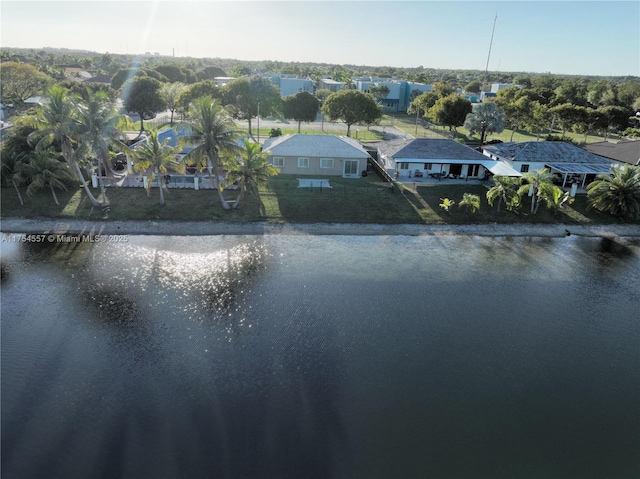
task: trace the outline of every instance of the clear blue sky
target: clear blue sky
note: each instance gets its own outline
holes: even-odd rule
[[[244,60],[272,60],[382,66],[485,70],[494,16],[498,15],[489,67],[491,71],[519,71],[595,75],[640,75],[640,2],[590,1],[487,2],[479,1],[403,1],[252,1],[128,1],[2,1],[0,5],[1,23],[0,41],[3,47],[61,47],[113,53],[131,53],[158,52],[163,55],[230,58]]]

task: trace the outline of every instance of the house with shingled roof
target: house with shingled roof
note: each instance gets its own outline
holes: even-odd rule
[[[622,140],[617,143],[609,142],[607,141],[589,144],[583,147],[589,152],[613,161],[620,165],[628,164],[634,166],[640,166],[640,141],[636,140]]]
[[[541,141],[543,142],[502,143],[483,146],[483,154],[492,159],[508,162],[517,171],[523,173],[547,167],[557,177],[563,188],[568,185],[575,183],[582,189],[599,174],[610,174],[612,165],[611,161],[566,142],[559,142]]]
[[[416,176],[431,176],[439,178],[446,177],[472,179],[483,179],[491,174],[505,176],[522,176],[507,163],[496,160],[492,160],[475,150],[453,140],[446,139],[410,138],[384,141],[377,144],[378,161],[389,173],[401,179]]]
[[[341,176],[345,178],[359,178],[366,169],[370,156],[358,141],[348,137],[328,135],[298,134],[291,134],[267,139],[263,145],[263,150],[269,153],[269,162],[280,169],[281,174],[324,176]]]

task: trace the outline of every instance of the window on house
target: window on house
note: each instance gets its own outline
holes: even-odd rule
[[[323,169],[327,168],[329,169],[334,167],[334,160],[331,158],[321,158],[320,161],[320,168],[324,168]]]
[[[272,165],[281,168],[285,167],[284,166],[284,157],[273,157],[272,160]]]
[[[400,165],[400,169],[403,170],[409,169],[409,163],[407,162],[401,162]]]
[[[424,170],[431,170],[432,168],[432,164],[430,163],[425,163],[424,166]]]
[[[308,168],[309,166],[309,158],[298,158],[298,168]]]
[[[477,177],[479,172],[480,165],[479,164],[475,164],[473,165],[468,165],[468,170],[467,176],[470,177]]]
[[[525,173],[529,171],[529,165],[527,164],[522,164],[520,170],[520,172]]]

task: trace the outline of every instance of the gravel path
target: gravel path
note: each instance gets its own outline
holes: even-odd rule
[[[177,221],[94,221],[67,219],[40,219],[6,218],[0,224],[0,231],[6,233],[54,233],[116,235],[120,234],[145,235],[168,235],[191,236],[218,235],[355,235],[408,235],[412,236],[431,235],[517,236],[550,237],[566,237],[568,232],[572,235],[591,237],[640,237],[640,225],[596,225],[592,226],[555,224],[551,225],[529,224],[506,225],[501,224],[465,225],[422,225],[338,224],[308,224],[238,223],[218,221],[181,222]]]

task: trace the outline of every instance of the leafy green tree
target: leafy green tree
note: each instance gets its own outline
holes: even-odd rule
[[[173,83],[166,83],[161,85],[159,92],[162,99],[167,108],[171,111],[170,124],[173,127],[174,114],[179,106],[179,100],[182,94],[186,91],[187,87],[184,83],[177,82]]]
[[[160,93],[161,85],[159,81],[149,77],[144,76],[140,77],[135,77],[125,83],[122,90],[121,97],[123,101],[125,110],[129,112],[134,112],[138,114],[140,118],[140,135],[144,130],[144,119],[153,117],[159,111],[163,110],[165,104]]]
[[[252,118],[257,116],[258,112],[263,116],[268,116],[280,112],[282,107],[282,101],[279,88],[269,79],[257,76],[249,78],[243,77],[232,81],[224,87],[222,96],[224,104],[232,106],[232,116],[236,119],[248,121],[248,133],[252,137]]]
[[[222,192],[223,186],[219,183],[223,173],[222,154],[235,154],[240,148],[236,141],[238,134],[236,126],[227,111],[214,99],[210,97],[201,97],[192,104],[191,120],[182,125],[189,133],[183,137],[182,143],[196,147],[182,158],[182,165],[194,165],[201,171],[206,168],[211,184],[218,192],[219,198],[224,209],[230,209],[230,206],[225,199]]]
[[[487,200],[490,206],[494,205],[495,200],[498,200],[497,213],[499,214],[503,201],[508,211],[510,211],[519,206],[520,202],[520,197],[516,189],[516,179],[510,177],[497,175],[493,177],[493,186],[486,193]]]
[[[450,95],[455,92],[454,88],[449,84],[445,82],[436,82],[432,84],[432,92],[436,94],[438,98],[442,98]]]
[[[35,145],[37,149],[46,149],[53,145],[59,148],[70,170],[74,172],[84,189],[93,206],[104,206],[95,197],[89,188],[76,157],[74,141],[80,130],[78,118],[78,98],[68,94],[67,90],[60,86],[54,85],[48,89],[49,102],[44,104],[36,115],[26,120],[36,130],[29,136],[29,141]]]
[[[332,94],[331,90],[327,89],[319,89],[315,91],[315,96],[319,99],[321,106],[327,98]]]
[[[430,118],[436,123],[448,126],[456,132],[458,127],[463,125],[468,114],[472,113],[472,106],[471,102],[460,95],[454,93],[448,96],[438,99],[434,105],[429,111]]]
[[[540,201],[540,192],[544,185],[552,185],[553,176],[548,168],[544,168],[540,169],[534,170],[525,173],[521,176],[524,183],[518,190],[518,194],[521,196],[527,194],[529,194],[531,198],[531,214],[536,214],[538,210]]]
[[[197,74],[198,81],[209,80],[213,80],[217,77],[225,77],[228,75],[220,67],[212,66],[207,66],[202,71]]]
[[[89,93],[103,92],[109,97],[110,101],[115,101],[117,98],[117,92],[108,85],[100,83],[92,83],[80,82],[72,80],[67,80],[57,83],[68,90],[70,94],[75,95],[84,100],[86,100]]]
[[[587,92],[586,99],[589,104],[595,107],[610,105],[615,104],[616,98],[616,93],[612,84],[604,79],[590,82],[587,88]]]
[[[426,116],[430,108],[434,106],[439,97],[436,93],[432,92],[426,92],[417,96],[410,104],[408,110],[408,114],[417,114],[422,117]]]
[[[373,124],[382,117],[382,111],[380,106],[371,94],[363,93],[356,90],[345,90],[334,93],[327,98],[322,108],[322,112],[332,121],[341,120],[347,125],[347,136],[350,136],[350,129],[352,125],[358,123]]]
[[[482,83],[478,80],[473,80],[465,85],[463,89],[465,92],[474,93],[480,93],[480,92],[482,88]]]
[[[112,77],[111,80],[111,87],[119,91],[125,84],[127,82],[135,78],[142,77],[147,77],[152,78],[162,83],[168,82],[168,79],[163,75],[155,70],[146,68],[133,67],[119,69]]]
[[[373,86],[369,88],[369,92],[375,97],[378,102],[382,102],[385,98],[386,99],[390,91],[388,87],[385,85],[380,85],[376,86]]]
[[[20,162],[18,166],[17,178],[19,182],[27,186],[27,195],[32,196],[38,190],[44,188],[49,187],[56,205],[60,205],[54,189],[59,189],[67,191],[66,183],[71,182],[74,178],[67,165],[63,162],[59,161],[59,155],[48,148],[41,150],[34,150],[29,156],[28,161]]]
[[[182,83],[184,84],[187,80],[187,76],[181,67],[177,65],[168,63],[155,66],[153,69],[162,75],[167,78],[168,82],[173,83]]]
[[[632,80],[622,84],[618,86],[617,91],[617,98],[620,106],[628,108],[633,106],[635,102],[640,99],[640,80]],[[638,111],[637,109],[634,111]]]
[[[554,97],[553,102],[559,104],[570,103],[577,106],[585,106],[587,103],[587,85],[585,80],[581,79],[566,79],[561,81],[554,91]]]
[[[608,135],[611,130],[625,130],[629,125],[629,119],[633,113],[630,109],[618,106],[606,106],[598,108],[598,110],[602,115],[602,124],[606,124],[605,136],[604,139],[606,140]]]
[[[480,207],[481,201],[479,195],[468,193],[463,193],[463,199],[458,203],[459,207],[465,207],[467,212],[475,213]]]
[[[578,105],[575,105],[571,103],[565,103],[553,107],[549,110],[552,115],[555,115],[556,122],[562,129],[562,136],[564,137],[567,130],[571,130],[576,123],[580,121],[581,112]]]
[[[151,184],[158,177],[160,200],[160,205],[165,205],[164,191],[167,187],[160,174],[164,174],[171,170],[182,170],[184,167],[180,165],[176,158],[177,156],[177,148],[168,145],[169,138],[160,143],[157,130],[154,129],[149,132],[149,136],[143,141],[137,144],[135,148],[130,149],[128,153],[133,158],[134,170],[138,172],[148,172],[146,187],[148,195],[150,194]]]
[[[533,105],[525,91],[517,87],[509,87],[498,92],[495,103],[504,110],[507,121],[512,127],[512,132],[510,141],[513,141],[513,137],[515,133],[520,127],[524,123],[533,115]]]
[[[258,198],[261,210],[264,212],[264,206],[259,193],[260,186],[266,185],[269,177],[275,176],[279,173],[279,169],[268,162],[269,152],[262,152],[260,144],[245,139],[243,147],[237,156],[233,156],[230,161],[226,163],[228,170],[227,181],[238,184],[239,195],[232,208],[237,208],[241,200],[247,192],[254,195]]]
[[[480,133],[480,146],[484,145],[488,133],[499,133],[504,130],[506,123],[506,118],[503,109],[493,102],[485,102],[475,106],[472,112],[467,115],[463,126],[472,134]]]
[[[53,83],[53,79],[49,76],[30,65],[13,62],[7,62],[5,63],[0,63],[0,77],[2,80],[0,83],[0,96],[2,103],[22,103],[30,97],[41,94]]]
[[[284,116],[289,119],[293,119],[298,122],[298,134],[301,130],[301,122],[310,122],[315,121],[319,110],[320,102],[314,95],[306,91],[301,91],[293,95],[283,98],[283,108]]]
[[[590,206],[600,211],[609,213],[612,215],[632,219],[640,219],[640,167],[636,166],[626,165],[625,166],[612,168],[612,174],[600,174],[594,182],[590,183],[587,187],[587,195]]]
[[[517,85],[519,85],[526,89],[527,89],[531,88],[532,84],[531,78],[527,75],[521,74],[517,75],[513,78],[513,83]]]
[[[524,120],[524,126],[526,130],[537,135],[538,140],[543,132],[548,132],[550,126],[552,121],[548,106],[537,101],[533,101],[531,104],[531,116],[530,116]]]
[[[178,99],[178,106],[181,111],[186,112],[188,111],[191,105],[196,99],[204,96],[208,96],[215,99],[220,99],[222,96],[222,91],[213,80],[204,80],[188,86],[180,95]]]

